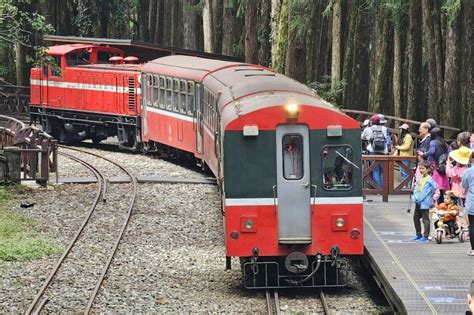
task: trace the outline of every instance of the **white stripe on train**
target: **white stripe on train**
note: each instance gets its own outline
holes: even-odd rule
[[[269,206],[279,202],[273,198],[225,198],[225,206]],[[362,204],[364,198],[360,197],[337,197],[339,198],[331,197],[319,197],[311,198],[311,205],[342,204]]]
[[[105,85],[86,83],[66,82],[46,80],[31,80],[31,86],[55,87],[59,88],[72,89],[88,90],[95,91],[111,92],[118,93],[129,93],[129,87],[123,86],[109,85]],[[141,94],[141,88],[136,86],[136,95]]]

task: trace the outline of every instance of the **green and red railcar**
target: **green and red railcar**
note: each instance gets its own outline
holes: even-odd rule
[[[255,65],[186,56],[167,56],[142,64],[122,63],[123,53],[115,49],[92,45],[64,45],[50,48],[49,53],[57,59],[62,71],[54,77],[50,66],[32,70],[32,118],[42,123],[45,129],[65,140],[78,140],[89,138],[99,141],[107,136],[118,135],[121,146],[136,149],[174,152],[192,157],[209,168],[217,178],[220,188],[224,218],[227,267],[230,268],[231,257],[240,257],[245,288],[324,287],[345,285],[347,280],[347,257],[357,257],[363,254],[362,175],[360,129],[357,122],[323,100],[307,87],[270,69]],[[99,51],[103,58],[112,56],[113,64],[99,64]],[[67,63],[72,60],[88,53],[89,58],[84,62]]]

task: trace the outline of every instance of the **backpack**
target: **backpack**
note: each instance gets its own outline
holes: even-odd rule
[[[386,144],[386,138],[383,131],[381,126],[376,126],[372,131],[372,137],[371,142],[372,148],[374,152],[382,152],[382,154],[385,150]]]
[[[444,175],[446,174],[446,167],[448,156],[447,147],[444,151],[440,144],[438,143],[437,143],[439,147],[443,152],[439,157],[437,161],[436,162],[435,168],[438,172],[439,174]]]

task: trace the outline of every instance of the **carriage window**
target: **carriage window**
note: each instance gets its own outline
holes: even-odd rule
[[[159,97],[159,77],[155,75],[153,77],[153,105],[154,107],[158,107]]]
[[[54,62],[52,62],[51,67],[51,75],[54,76],[60,76],[61,74],[61,56],[52,56]]]
[[[172,79],[170,78],[166,78],[166,94],[165,99],[166,109],[168,110],[172,110]]]
[[[80,52],[69,54],[66,57],[67,66],[68,65],[72,66],[77,65],[85,65],[90,64],[90,53],[85,51],[78,51]]]
[[[282,141],[283,157],[283,174],[285,179],[290,180],[300,180],[303,176],[303,137],[298,134],[288,134],[283,137]]]
[[[352,162],[353,158],[353,151],[351,147],[347,146],[327,146],[322,148],[321,155],[322,153],[322,160],[323,188],[326,190],[349,190],[352,188],[353,178],[353,166]]]
[[[173,111],[178,112],[179,112],[179,99],[178,101],[179,95],[179,80],[175,79],[173,79],[173,99],[172,97],[173,105]]]
[[[151,106],[152,104],[152,77],[151,75],[147,75],[146,84],[146,88],[147,94],[146,92],[147,100],[147,106]]]
[[[189,115],[193,115],[194,109],[194,82],[187,82],[187,114]]]
[[[182,80],[180,82],[179,105],[181,113],[186,114],[186,81]]]
[[[159,84],[160,90],[159,95],[161,95],[161,97],[159,100],[159,107],[163,109],[165,108],[165,102],[164,104],[165,98],[165,89],[166,85],[165,81],[165,77],[160,76],[159,79]]]

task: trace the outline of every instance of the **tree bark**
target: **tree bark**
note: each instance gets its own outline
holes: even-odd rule
[[[282,3],[280,13],[278,32],[277,43],[277,50],[275,56],[273,67],[276,71],[280,73],[284,73],[285,69],[286,54],[288,34],[288,26],[287,19],[288,21],[287,10],[287,0],[282,0]]]
[[[230,55],[230,56],[234,55],[234,46],[236,30],[236,22],[235,11],[232,5],[233,0],[224,0],[223,11],[224,9],[223,28],[224,30],[222,38],[222,53],[225,55]]]
[[[214,48],[213,39],[213,29],[212,14],[211,10],[212,8],[211,4],[211,0],[204,0],[204,4],[202,16],[203,22],[204,44],[204,51],[207,52],[213,52],[213,46]]]
[[[259,26],[258,29],[259,30],[258,35],[258,40],[260,44],[258,56],[258,61],[260,65],[269,66],[271,57],[270,55],[271,51],[270,42],[270,36],[271,28],[270,22],[271,0],[261,0],[260,17],[258,21]]]
[[[463,56],[461,60],[462,64],[462,80],[461,84],[462,90],[462,110],[463,114],[462,121],[462,126],[464,130],[469,130],[473,133],[474,119],[474,53],[472,44],[474,41],[474,2],[470,0],[462,0],[463,22],[463,29],[464,33],[463,40],[464,47],[463,52]]]
[[[147,19],[143,16],[138,16],[138,25],[139,29],[138,32],[139,40],[143,41],[147,41],[149,36]],[[149,5],[147,0],[139,0],[138,5],[138,15],[142,14],[148,10]]]
[[[371,94],[369,94],[369,111],[374,112],[381,112],[383,100],[383,89],[386,78],[387,43],[387,39],[389,34],[388,29],[388,15],[384,9],[376,18],[375,26],[374,30],[375,34],[374,36],[375,40],[374,55],[374,66],[373,70],[374,78],[372,84]]]
[[[431,15],[432,9],[431,4],[431,0],[422,0],[423,18],[424,42],[425,50],[427,57],[428,63],[428,116],[435,119],[435,120],[439,120],[439,99],[437,77],[436,49],[435,38],[432,20]]]
[[[444,58],[443,51],[444,53],[444,48],[442,37],[441,23],[440,4],[441,1],[437,0],[433,0],[433,11],[432,15],[434,36],[435,41],[436,71],[437,80],[438,96],[440,106],[439,110],[441,110],[441,105],[443,102],[443,97],[444,67]]]
[[[398,26],[394,30],[394,51],[393,74],[393,87],[394,109],[394,116],[399,117],[403,117],[402,110],[402,73],[403,61],[402,38],[401,30]]]
[[[175,0],[163,0],[163,34],[162,32],[163,36],[162,44],[167,45],[171,45],[171,34],[170,30],[172,21],[172,2]]]
[[[184,32],[183,41],[183,47],[187,49],[197,50],[197,36],[196,32],[197,24],[197,15],[194,8],[198,1],[194,0],[185,0],[183,6],[183,34]]]
[[[155,34],[157,26],[155,22],[157,9],[157,0],[149,0],[148,14],[147,19],[147,25],[149,32],[148,42],[153,42],[155,38]]]
[[[277,54],[278,45],[279,23],[279,22],[282,0],[271,0],[271,43],[272,41],[271,50],[271,58],[272,56],[271,65],[273,67],[275,67],[275,58]]]
[[[306,83],[306,53],[305,40],[306,34],[301,34],[299,37],[296,31],[296,28],[289,28],[288,33],[287,63],[288,67],[287,75],[292,78],[302,83]],[[295,18],[304,14],[303,10],[303,6],[293,6],[288,9],[288,25],[292,25],[291,24]],[[290,30],[294,29],[294,31]]]
[[[331,88],[334,89],[337,83],[341,78],[341,58],[342,54],[341,49],[341,42],[342,12],[342,7],[341,0],[334,0],[332,11],[332,51],[331,74]]]
[[[422,101],[423,94],[422,85],[422,49],[421,26],[421,15],[422,17],[421,3],[417,0],[410,0],[409,17],[408,49],[408,67],[407,106],[406,117],[409,119],[421,120],[421,113],[423,112]]]
[[[213,51],[217,53],[221,53],[222,52],[222,48],[223,26],[223,0],[213,0],[213,7],[212,12],[214,12],[213,17],[213,23],[214,43],[214,47]]]
[[[446,57],[444,89],[444,99],[441,105],[441,124],[451,126],[461,126],[460,115],[460,106],[458,106],[461,93],[460,92],[460,81],[459,54],[460,46],[459,48],[460,38],[460,20],[458,16],[452,23],[448,23],[446,41]]]
[[[180,1],[173,1],[172,3],[171,14],[172,12],[171,21],[171,29],[170,27],[171,35],[171,46],[176,47],[182,47],[182,2]]]
[[[257,35],[257,1],[253,0],[245,0],[245,62],[252,63],[258,63]]]
[[[162,0],[157,0],[156,12],[155,19],[155,32],[154,37],[153,39],[154,43],[162,44],[163,42],[163,33],[164,26],[163,28],[164,22],[164,1]]]

